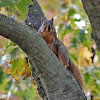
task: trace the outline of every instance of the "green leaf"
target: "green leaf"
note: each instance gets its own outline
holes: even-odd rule
[[[19,56],[19,55],[21,52],[20,53],[20,49],[21,48],[17,47],[13,49],[10,53],[11,60],[17,59]]]
[[[29,88],[25,89],[23,93],[24,93],[25,97],[29,100],[34,100],[36,96],[33,85],[32,84]]]
[[[2,67],[0,67],[0,84],[2,84],[4,79],[4,73]]]
[[[5,90],[9,90],[11,87],[13,83],[13,81],[11,79],[8,83],[8,84],[5,89]]]
[[[24,69],[22,66],[23,65],[23,61],[22,58],[18,58],[17,60],[13,59],[15,60],[10,61],[11,66],[12,64],[11,69],[10,67],[7,71],[7,74],[11,74],[17,81],[18,79],[18,75],[21,75]]]
[[[27,5],[30,4],[32,5],[33,4],[32,0],[0,0],[0,9],[2,7],[6,7],[7,8],[11,11],[17,16],[20,16],[20,19],[21,17],[24,21],[26,19],[27,15],[29,9],[28,9]],[[17,14],[17,12],[18,12],[18,13]],[[8,14],[9,14],[9,13],[8,12]]]
[[[69,12],[68,16],[73,16],[76,12],[77,11],[73,8],[69,10]]]
[[[32,4],[32,0],[21,0],[20,2],[15,5],[15,7],[18,12],[20,16],[20,19],[21,17],[24,21],[25,20],[27,16],[26,16],[28,12],[28,10],[29,10],[27,6],[28,4]]]
[[[84,81],[87,83],[85,84],[89,83],[90,75],[89,73],[85,73],[84,76]]]
[[[83,41],[86,41],[86,37],[85,30],[80,29],[76,29],[78,30],[75,30],[73,36],[74,34],[74,36],[71,42],[73,45],[73,47],[76,47],[85,42]]]
[[[72,61],[76,63],[77,61],[77,57],[73,54],[69,52],[68,53]]]
[[[63,37],[67,34],[70,33],[71,29],[72,31],[72,27],[70,25],[66,25],[65,29],[64,30],[61,35],[61,37]]]

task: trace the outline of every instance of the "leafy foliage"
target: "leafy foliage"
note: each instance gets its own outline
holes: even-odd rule
[[[8,69],[7,72],[7,73],[12,75],[17,81],[18,79],[18,75],[20,75],[23,71],[22,64],[22,62],[23,64],[22,59],[18,58],[20,59],[15,60],[14,58],[14,60],[10,62],[11,66],[12,67]],[[19,62],[19,60],[20,60],[20,61]]]
[[[5,79],[4,75],[4,73],[1,66],[0,68],[0,84],[4,83],[3,82],[4,77]]]
[[[100,96],[100,90],[99,92],[100,86],[100,77],[99,72],[100,74],[100,68],[98,67],[90,66],[92,67],[87,67],[89,68],[85,67],[84,74],[84,79],[86,83],[85,85],[87,86],[85,86],[87,91],[88,88],[91,89],[91,94],[96,96],[94,97],[97,98]]]
[[[0,0],[0,9],[1,7],[5,7],[6,9],[9,13],[8,14],[10,13],[11,16],[11,12],[13,12],[20,21],[21,19],[19,19],[19,18],[22,18],[24,20],[26,19],[26,16],[28,12],[28,7],[27,6],[28,4],[31,4],[32,5],[33,4],[32,0]],[[19,18],[18,17],[19,17]]]
[[[13,50],[12,48],[10,52],[10,58],[9,63],[11,66],[12,67],[7,70],[7,73],[12,75],[16,80],[18,80],[18,76],[20,75],[24,76],[24,75],[26,76],[22,79],[25,79],[31,75],[31,72],[29,66],[28,62],[29,64],[27,57],[22,58],[24,57],[22,57],[23,53],[22,55],[23,51],[17,46],[15,46],[15,43],[11,42],[10,44],[6,46],[6,48],[5,53],[9,47],[13,46]]]
[[[50,19],[54,16],[55,22],[54,22],[58,35],[59,39],[65,44],[68,49],[68,52],[70,57],[75,64],[79,66],[80,70],[82,70],[82,74],[84,78],[85,84],[85,88],[84,90],[87,96],[88,92],[89,93],[93,95],[94,99],[100,99],[100,74],[100,70],[99,66],[100,60],[100,52],[97,51],[95,47],[94,48],[95,52],[94,63],[92,63],[92,59],[91,58],[93,55],[91,48],[95,44],[93,40],[91,38],[91,27],[88,19],[86,14],[85,13],[80,0],[37,0],[40,4],[48,19]],[[0,55],[0,65],[4,66],[0,68],[0,92],[4,90],[6,94],[10,91],[15,95],[16,95],[22,99],[35,100],[37,99],[35,97],[36,95],[32,93],[36,93],[35,88],[37,88],[32,85],[30,85],[31,83],[29,78],[26,78],[31,75],[30,64],[25,53],[14,43],[4,39],[5,38],[0,38],[0,46],[1,50]],[[18,21],[25,20],[28,12],[28,9],[27,4],[31,4],[32,6],[32,0],[0,0],[0,3],[1,13],[4,13],[9,16],[15,15]],[[6,60],[3,60],[5,55],[6,55]],[[16,83],[12,80],[17,79]],[[12,90],[11,88],[14,83],[14,87]],[[11,77],[12,74],[14,78]],[[21,79],[23,78],[24,80]]]

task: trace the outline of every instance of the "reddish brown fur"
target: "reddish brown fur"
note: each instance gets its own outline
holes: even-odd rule
[[[39,32],[39,33],[41,36],[46,42],[54,53],[59,59],[61,62],[66,68],[69,67],[69,69],[73,74],[78,81],[81,87],[83,88],[83,80],[81,75],[77,67],[76,66],[71,60],[68,55],[67,49],[63,43],[56,37],[56,33],[53,25],[51,23],[50,26],[51,24],[50,29],[49,33],[48,31],[48,27],[46,27],[46,22],[44,26],[43,20],[44,21],[43,17],[41,21],[42,23],[42,25],[38,32]],[[47,20],[45,21],[50,23],[50,20],[49,21]],[[51,20],[52,22],[53,20],[54,19]]]
[[[47,32],[43,32],[39,34],[41,35],[41,37],[45,40],[47,44],[52,44],[52,43],[54,39],[54,34],[50,33],[51,34],[44,34]]]

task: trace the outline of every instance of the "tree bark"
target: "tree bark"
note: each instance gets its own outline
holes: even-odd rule
[[[50,49],[45,42],[34,29],[29,27],[26,25],[22,25],[22,24],[17,22],[13,19],[12,18],[8,18],[4,15],[1,15],[0,13],[0,35],[1,35],[9,39],[17,44],[28,56],[31,62],[32,66],[32,72],[35,78],[38,88],[39,93],[43,100],[86,100],[85,94],[84,93],[80,87],[78,83],[71,73],[70,74],[69,70],[65,69],[57,58]],[[42,11],[39,7],[38,3],[34,0],[34,17],[36,12],[37,16],[37,19],[35,24],[33,21],[33,25],[36,30],[38,30],[40,26],[40,17],[45,15],[40,11]],[[27,19],[26,23],[28,23],[29,20]],[[38,18],[38,14],[40,15]],[[31,21],[29,22],[32,23]],[[30,19],[32,20],[34,19]]]
[[[93,39],[94,39],[97,45],[98,50],[100,50],[100,0],[82,0],[83,6],[89,18],[92,28],[92,34],[91,34]]]

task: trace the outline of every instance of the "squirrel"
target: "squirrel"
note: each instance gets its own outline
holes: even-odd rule
[[[79,83],[81,87],[82,89],[83,87],[83,80],[81,74],[79,70],[76,66],[72,61],[69,56],[68,53],[66,46],[57,38],[57,34],[55,30],[55,28],[53,24],[53,17],[51,20],[47,20],[42,17],[41,19],[41,23],[42,25],[38,31],[38,32],[40,35],[45,41],[51,49],[53,52],[61,62],[65,68],[67,68],[72,72],[74,76],[77,80]]]

